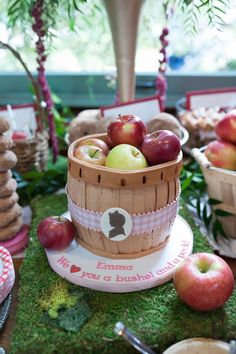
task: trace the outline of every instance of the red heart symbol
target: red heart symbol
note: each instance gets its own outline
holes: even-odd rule
[[[76,266],[77,265],[72,265],[70,269],[71,274],[72,273],[78,272],[82,269],[81,268]]]

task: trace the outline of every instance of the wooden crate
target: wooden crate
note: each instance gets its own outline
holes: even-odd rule
[[[79,160],[74,157],[73,153],[76,147],[80,142],[88,137],[84,137],[73,142],[70,146],[68,152],[68,176],[67,189],[68,195],[75,205],[85,209],[104,213],[108,209],[114,207],[119,207],[124,209],[131,215],[142,214],[158,210],[175,201],[180,192],[179,183],[179,176],[182,165],[182,153],[180,153],[177,159],[173,161],[159,165],[150,167],[140,170],[131,171],[117,170],[101,166],[95,166]],[[100,231],[95,231],[84,227],[75,220],[73,220],[76,226],[78,232],[77,241],[85,247],[95,253],[103,256],[107,256],[115,258],[131,258],[142,256],[150,253],[154,251],[166,242],[173,224],[173,220],[159,228],[139,234],[132,234],[125,240],[118,242],[113,241],[109,239]],[[97,137],[106,141],[106,134],[97,134],[89,137]]]

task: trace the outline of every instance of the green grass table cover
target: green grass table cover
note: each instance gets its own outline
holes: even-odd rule
[[[16,324],[11,339],[11,353],[28,353],[35,354],[64,353],[68,354],[89,353],[113,354],[134,353],[138,352],[113,332],[116,322],[121,321],[132,331],[158,353],[160,353],[172,344],[185,338],[198,337],[207,337],[228,340],[236,337],[236,291],[223,308],[207,313],[201,313],[190,309],[179,299],[171,281],[158,287],[133,293],[115,294],[95,291],[70,284],[59,276],[50,268],[44,251],[37,240],[36,231],[39,221],[50,215],[58,215],[66,211],[67,204],[65,195],[52,195],[39,198],[32,203],[33,213],[33,219],[30,233],[31,241],[27,250],[26,257],[20,270],[20,276],[19,303],[16,315]],[[206,240],[201,234],[185,207],[180,205],[180,214],[191,226],[194,236],[194,252],[212,252]]]

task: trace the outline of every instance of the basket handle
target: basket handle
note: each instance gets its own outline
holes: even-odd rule
[[[203,154],[198,148],[194,148],[191,150],[191,154],[200,165],[200,166],[204,168],[208,168],[213,165],[211,163],[206,157],[205,154]]]

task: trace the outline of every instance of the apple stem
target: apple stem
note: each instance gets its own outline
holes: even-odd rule
[[[99,150],[98,148],[97,151],[96,149],[93,155],[91,155],[91,157],[92,159]]]
[[[139,155],[139,152],[137,152],[132,155],[135,157]]]
[[[208,264],[205,262],[199,264],[199,269],[200,273],[206,273],[209,269],[209,264]]]

